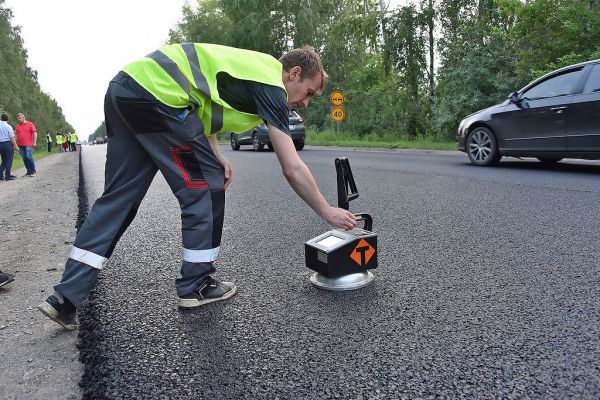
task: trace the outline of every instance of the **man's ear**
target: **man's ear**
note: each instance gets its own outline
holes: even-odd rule
[[[289,72],[290,74],[290,78],[294,78],[301,75],[302,70],[300,66],[295,66],[291,68]]]

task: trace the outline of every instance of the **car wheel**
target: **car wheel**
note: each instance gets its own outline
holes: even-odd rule
[[[299,151],[303,149],[305,144],[304,142],[294,142],[294,145],[297,151]]]
[[[240,146],[235,135],[233,134],[231,134],[230,138],[231,148],[235,151],[239,150],[240,148]]]
[[[273,145],[270,143],[268,144],[267,145],[267,146],[269,150],[269,151],[273,151],[274,149]]]
[[[467,153],[470,160],[473,164],[481,166],[488,166],[496,164],[500,160],[501,156],[499,154],[496,139],[492,131],[484,127],[476,127],[469,135],[467,141]]]
[[[542,157],[538,157],[538,160],[544,164],[548,165],[552,165],[557,163],[563,159],[561,158]]]
[[[260,140],[257,133],[255,131],[252,136],[252,141],[253,147],[255,151],[259,152],[263,151],[264,147],[264,145]]]

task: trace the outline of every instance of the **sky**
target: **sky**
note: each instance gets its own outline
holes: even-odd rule
[[[57,101],[67,119],[82,139],[93,133],[103,120],[103,100],[109,81],[124,65],[157,49],[167,40],[169,31],[178,23],[185,0],[5,0],[5,6],[13,11],[12,24],[21,26],[21,32],[28,54],[28,65],[38,73],[38,80],[42,89]],[[394,7],[410,0],[385,0],[384,3]],[[26,116],[28,110],[21,110]]]

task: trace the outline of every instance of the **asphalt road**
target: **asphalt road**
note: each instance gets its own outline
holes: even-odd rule
[[[274,154],[224,149],[234,168],[234,181],[227,194],[225,227],[216,277],[235,281],[240,292],[231,300],[190,311],[178,310],[174,285],[180,262],[180,228],[178,204],[161,176],[157,176],[136,218],[117,247],[83,316],[79,343],[85,368],[83,382],[84,398],[267,399],[563,398],[596,399],[600,397],[600,267],[598,198],[600,193],[600,165],[595,162],[574,162],[549,168],[533,161],[511,160],[495,168],[472,167],[464,154],[408,151],[362,151],[308,147],[300,154],[315,175],[326,198],[336,203],[334,157],[348,156],[361,197],[350,204],[351,211],[372,213],[379,242],[379,265],[372,285],[353,292],[328,292],[315,289],[308,280],[312,272],[304,267],[303,242],[330,229],[293,192],[284,180]],[[91,201],[101,193],[105,145],[83,148],[84,174]]]

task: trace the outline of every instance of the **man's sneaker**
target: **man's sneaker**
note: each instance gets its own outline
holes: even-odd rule
[[[179,297],[179,307],[186,308],[190,308],[228,299],[236,293],[237,289],[236,285],[231,282],[221,282],[209,276],[204,284],[191,293],[190,294]]]
[[[76,316],[76,309],[72,303],[56,292],[55,294],[48,297],[45,301],[38,305],[38,309],[45,315],[63,327],[68,330],[74,330],[78,328],[78,324]]]
[[[29,177],[36,177],[36,172],[31,172],[33,173],[29,174]]]
[[[13,274],[4,273],[0,271],[0,287],[12,282],[16,279],[15,278]]]

